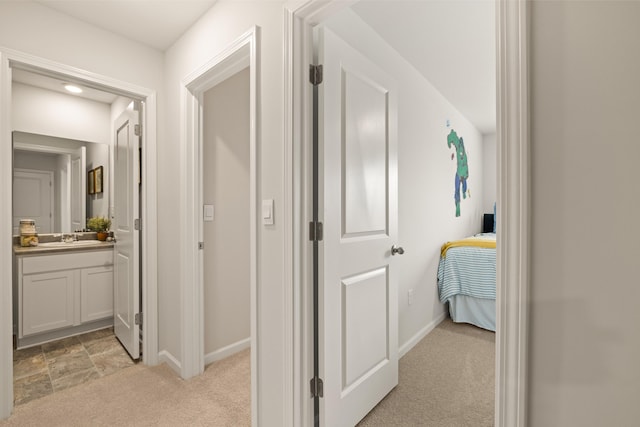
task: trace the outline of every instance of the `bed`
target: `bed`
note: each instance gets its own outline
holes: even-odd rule
[[[454,322],[463,323],[469,323],[495,332],[496,271],[496,233],[481,233],[465,239],[449,242],[442,246],[437,275],[437,279],[439,298],[442,303],[448,303],[450,316]]]

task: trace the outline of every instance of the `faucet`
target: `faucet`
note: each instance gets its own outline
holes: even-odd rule
[[[73,241],[77,241],[77,234],[67,234],[63,233],[61,238],[61,242],[68,243],[72,243]]]

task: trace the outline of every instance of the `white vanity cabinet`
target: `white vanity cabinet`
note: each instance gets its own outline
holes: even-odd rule
[[[18,303],[18,347],[21,348],[107,326],[113,324],[113,250],[101,250],[75,251],[37,255],[16,255]]]

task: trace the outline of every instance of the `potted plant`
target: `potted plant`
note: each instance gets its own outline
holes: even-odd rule
[[[87,227],[88,229],[96,232],[98,240],[105,241],[108,235],[109,230],[111,226],[111,220],[106,217],[92,217],[87,220]]]

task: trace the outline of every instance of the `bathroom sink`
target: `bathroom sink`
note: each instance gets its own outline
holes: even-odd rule
[[[72,247],[87,246],[91,246],[103,244],[103,242],[96,240],[80,240],[78,241],[73,241],[68,243],[64,242],[56,241],[58,242],[53,242],[39,243],[39,247]]]

